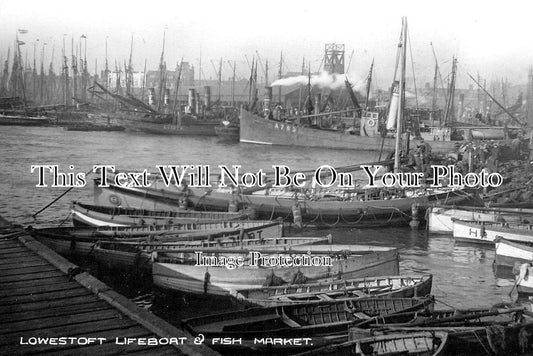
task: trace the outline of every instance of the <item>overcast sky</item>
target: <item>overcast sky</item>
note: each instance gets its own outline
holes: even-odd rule
[[[94,72],[95,58],[101,70],[105,59],[105,41],[108,37],[108,56],[110,63],[127,60],[132,33],[134,38],[133,57],[134,70],[142,71],[147,58],[149,69],[155,69],[159,61],[164,31],[166,35],[165,59],[168,67],[173,69],[181,56],[197,67],[201,55],[204,78],[216,77],[210,60],[237,61],[238,73],[244,77],[249,76],[245,55],[250,59],[258,52],[264,62],[268,58],[271,69],[270,78],[277,76],[280,51],[284,53],[284,71],[300,71],[304,55],[313,72],[318,70],[323,56],[324,44],[330,42],[346,44],[346,66],[353,50],[354,52],[349,71],[361,78],[365,77],[374,56],[377,81],[383,85],[390,85],[400,30],[402,16],[407,16],[415,71],[419,87],[432,80],[434,63],[430,42],[432,42],[444,77],[449,74],[453,54],[457,55],[459,62],[459,84],[468,85],[467,72],[478,73],[487,79],[506,78],[515,84],[526,83],[528,67],[533,64],[533,3],[529,1],[469,1],[465,0],[423,1],[377,1],[373,0],[305,1],[283,0],[250,1],[232,0],[150,1],[72,0],[66,1],[0,0],[0,59],[5,60],[9,45],[12,49],[17,28],[27,29],[29,33],[20,35],[20,39],[26,42],[22,52],[27,51],[29,59],[33,61],[33,47],[36,42],[38,63],[43,43],[45,43],[45,64],[49,62],[55,46],[55,70],[59,73],[59,59],[64,36],[66,34],[68,54],[71,50],[71,36],[78,42],[82,34],[87,35],[87,50],[90,73]],[[225,63],[223,69],[223,77],[230,77],[230,67]],[[408,76],[412,76],[410,59]]]

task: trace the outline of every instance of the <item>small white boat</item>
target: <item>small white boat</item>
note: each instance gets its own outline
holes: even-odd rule
[[[460,206],[435,206],[428,209],[427,217],[428,231],[434,233],[453,233],[453,219],[469,221],[504,222],[510,223],[533,222],[533,209],[523,209],[517,208],[501,209],[480,207]]]
[[[494,244],[497,237],[516,242],[533,243],[533,225],[527,224],[487,223],[489,222],[478,222],[455,220],[453,222],[453,236],[455,240],[479,243],[483,243]]]
[[[188,293],[228,296],[232,290],[259,288],[265,285],[296,283],[301,280],[314,281],[341,278],[357,278],[384,275],[397,275],[399,271],[398,251],[394,248],[359,245],[299,245],[282,252],[278,250],[261,250],[261,256],[275,263],[252,263],[256,251],[243,249],[233,250],[224,249],[204,250],[200,256],[194,248],[182,253],[179,259],[176,258],[176,252],[172,251],[172,258],[167,258],[160,253],[152,266],[153,282],[157,287]],[[318,263],[311,265],[305,263],[304,256]]]
[[[529,296],[533,295],[533,267],[531,263],[525,263],[520,265],[519,272],[516,276],[515,285],[517,289],[519,296]]]
[[[516,263],[533,263],[533,247],[520,243],[510,241],[503,238],[497,238],[495,241],[495,264],[499,265],[504,266],[514,267]]]

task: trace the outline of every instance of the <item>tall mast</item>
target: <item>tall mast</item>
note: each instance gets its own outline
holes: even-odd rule
[[[183,56],[181,59],[177,73],[176,84],[175,88],[174,103],[173,111],[174,115],[176,115],[178,111],[178,95],[181,77],[183,62]]]
[[[374,58],[373,58],[369,72],[369,74],[367,82],[366,93],[365,106],[365,110],[369,109],[368,108],[369,99],[371,88],[372,77],[374,62]]]
[[[452,72],[449,86],[447,102],[445,109],[444,118],[444,125],[448,125],[451,120],[453,119],[452,115],[453,115],[454,102],[455,92],[456,70],[457,60],[454,56],[453,58],[452,67]]]
[[[283,58],[283,54],[281,51],[280,57],[279,70],[278,75],[278,79],[281,79],[282,77],[282,68]],[[282,91],[281,86],[282,85],[278,86],[278,103],[281,104],[282,100]]]
[[[220,58],[218,73],[218,102],[219,108],[221,105],[221,92],[222,74],[222,58]]]
[[[74,44],[73,37],[71,37],[71,50],[72,60],[71,64],[72,68],[72,72],[73,84],[72,82],[73,92],[72,97],[76,99],[77,91],[77,73],[78,73],[76,61],[76,57],[74,53]]]
[[[105,47],[105,62],[104,77],[106,93],[106,99],[107,99],[109,87],[109,74],[108,55],[108,43],[107,38],[106,36]]]
[[[394,168],[394,172],[399,172],[400,166],[400,158],[401,140],[403,120],[403,116],[405,96],[405,82],[406,60],[406,53],[407,25],[407,21],[406,17],[402,17],[402,33],[400,41],[401,51],[401,69],[399,87],[399,103],[397,115],[396,126],[397,130],[396,134],[395,151]]]
[[[131,40],[130,50],[129,61],[127,66],[126,75],[126,92],[127,94],[131,94],[132,90],[133,78],[132,57],[133,47],[133,35],[132,33]]]
[[[234,61],[233,69],[232,82],[232,107],[235,107],[235,81],[236,65],[236,61]]]
[[[158,106],[158,111],[160,111],[163,100],[162,101],[164,90],[163,86],[165,85],[164,81],[164,69],[165,71],[164,64],[164,56],[165,44],[166,30],[164,33],[162,51],[160,60],[159,71],[159,85]]]
[[[435,69],[433,81],[433,91],[432,106],[432,110],[434,113],[437,109],[437,83],[438,65],[436,61],[435,65]]]
[[[142,82],[141,99],[144,103],[145,87],[146,79],[146,75],[147,59],[145,58],[144,68]]]

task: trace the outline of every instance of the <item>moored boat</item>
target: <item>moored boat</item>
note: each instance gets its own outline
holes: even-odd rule
[[[351,329],[349,337],[355,339],[379,334],[429,332],[448,332],[448,344],[446,348],[446,354],[473,354],[477,355],[496,354],[519,354],[530,348],[524,337],[533,330],[533,324],[524,307],[490,307],[492,308],[457,309],[399,313],[382,317],[375,317],[361,322]]]
[[[423,275],[421,276],[397,276],[369,277],[353,279],[346,279],[315,283],[278,286],[264,287],[253,289],[240,289],[232,292],[232,297],[242,304],[249,305],[254,305],[266,307],[284,304],[303,303],[311,301],[322,301],[360,297],[382,297],[397,298],[422,297],[430,294],[432,285],[432,275]]]
[[[153,283],[159,287],[186,293],[218,295],[228,297],[232,290],[260,288],[265,285],[274,285],[304,283],[328,279],[355,278],[384,275],[395,275],[399,272],[398,251],[394,248],[359,245],[298,245],[281,252],[277,250],[266,250],[256,251],[252,248],[248,249],[228,250],[229,249],[205,250],[199,255],[195,249],[184,251],[180,258],[159,254],[153,266]]]
[[[252,209],[258,219],[268,219],[279,217],[294,221],[294,215],[300,215],[303,223],[322,226],[346,226],[369,227],[382,226],[384,222],[389,224],[406,225],[411,219],[413,205],[419,206],[417,219],[423,217],[423,209],[429,205],[441,203],[454,204],[470,199],[470,195],[466,194],[462,189],[442,188],[427,189],[423,188],[415,189],[396,190],[374,188],[357,191],[336,191],[318,196],[295,192],[284,195],[273,189],[268,189],[251,194],[238,194],[229,189],[216,189],[188,188],[184,191],[174,186],[166,186],[161,180],[153,180],[150,188],[138,188],[122,187],[109,183],[107,187],[100,187],[96,180],[94,195],[95,204],[110,206],[117,205],[139,208],[162,209],[176,209],[180,204],[210,211],[228,211],[230,205],[239,210]]]
[[[447,354],[445,352],[448,339],[448,333],[441,331],[421,331],[417,332],[407,332],[373,336],[340,343],[318,348],[314,350],[297,354],[296,356],[329,355],[343,356],[354,355],[388,355],[438,356]]]
[[[376,316],[383,316],[396,313],[432,308],[433,298],[360,298],[351,300],[319,302],[263,308],[254,308],[242,311],[211,315],[184,320],[184,326],[193,334],[204,334],[207,345],[217,348],[231,348],[274,351],[279,350],[290,351],[305,350],[328,344],[346,341],[348,337],[348,327],[362,320]],[[221,337],[240,338],[241,344],[225,345],[213,343],[213,339]],[[280,338],[307,338],[307,343],[302,341],[289,345],[272,341]]]
[[[493,244],[498,237],[517,242],[533,243],[533,225],[527,224],[490,223],[488,222],[478,222],[455,220],[453,222],[453,235],[454,239],[461,241],[479,243]]]
[[[173,235],[179,235],[213,237],[223,234],[239,234],[251,238],[262,238],[279,237],[283,236],[283,223],[279,220],[270,221],[264,220],[232,220],[228,221],[199,222],[185,223],[175,223],[171,225],[142,225],[120,226],[103,226],[97,227],[98,233],[104,235],[112,237],[156,236]]]
[[[528,245],[507,240],[499,237],[495,239],[495,264],[503,266],[514,267],[516,263],[533,263],[533,247]]]
[[[6,115],[0,114],[0,126],[4,125],[23,126],[47,126],[52,124],[52,120],[48,117],[36,116],[28,116],[10,115]]]
[[[533,221],[533,209],[494,208],[459,206],[436,206],[428,208],[427,219],[428,231],[434,233],[453,233],[453,219],[461,220],[474,221],[499,222],[505,222],[518,223],[526,221]]]
[[[236,228],[235,224],[232,229],[221,229],[201,230],[197,228],[210,224],[185,224],[170,232],[165,225],[162,229],[155,230],[149,226],[104,227],[60,227],[56,228],[28,229],[31,235],[60,254],[68,254],[89,255],[93,250],[96,243],[101,240],[124,239],[136,237],[142,240],[178,241],[207,240],[215,241],[219,239],[233,240],[254,239],[263,239],[281,237],[283,226],[278,222],[270,222],[266,224],[260,223],[243,228]]]
[[[233,249],[244,248],[248,249],[252,248],[258,251],[265,249],[275,249],[284,250],[295,245],[320,244],[331,243],[331,236],[324,237],[287,237],[252,239],[246,239],[224,238],[205,240],[197,240],[187,241],[169,238],[141,239],[99,240],[93,247],[92,254],[96,260],[110,268],[133,270],[131,269],[143,269],[151,271],[151,266],[154,259],[158,252],[163,252],[170,253],[176,250],[176,255],[180,255],[179,249],[192,249],[199,251],[206,249]]]
[[[239,220],[248,218],[248,215],[241,213],[196,211],[190,210],[173,211],[163,210],[153,210],[93,205],[77,202],[73,202],[71,208],[72,219],[75,226],[119,226],[142,225],[171,225],[175,223],[191,223],[221,221]]]

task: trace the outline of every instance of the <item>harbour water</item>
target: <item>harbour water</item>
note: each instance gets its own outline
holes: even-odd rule
[[[270,170],[272,165],[283,164],[288,166],[294,171],[315,169],[322,165],[341,166],[378,160],[376,152],[363,152],[277,147],[219,143],[216,138],[161,136],[130,132],[70,132],[58,127],[10,127],[4,126],[0,132],[0,155],[1,159],[0,182],[0,215],[7,219],[23,225],[46,226],[68,224],[70,200],[92,201],[92,182],[89,174],[86,187],[74,189],[34,219],[32,215],[66,190],[66,188],[36,187],[39,175],[30,172],[31,165],[58,165],[61,172],[88,172],[94,164],[111,164],[122,170],[139,171],[156,171],[155,164],[176,164],[209,165],[215,168],[219,165],[242,165],[243,171]],[[508,294],[514,284],[509,275],[499,276],[493,271],[494,249],[490,247],[457,243],[451,236],[429,234],[423,230],[413,231],[408,228],[385,227],[381,229],[360,229],[338,228],[305,231],[300,234],[319,236],[332,233],[335,243],[359,243],[399,247],[401,256],[401,273],[430,273],[434,274],[433,291],[437,300],[443,304],[459,308],[485,306],[512,301]],[[212,311],[207,306],[205,311],[194,310],[195,313]],[[127,293],[134,297],[135,292]]]

